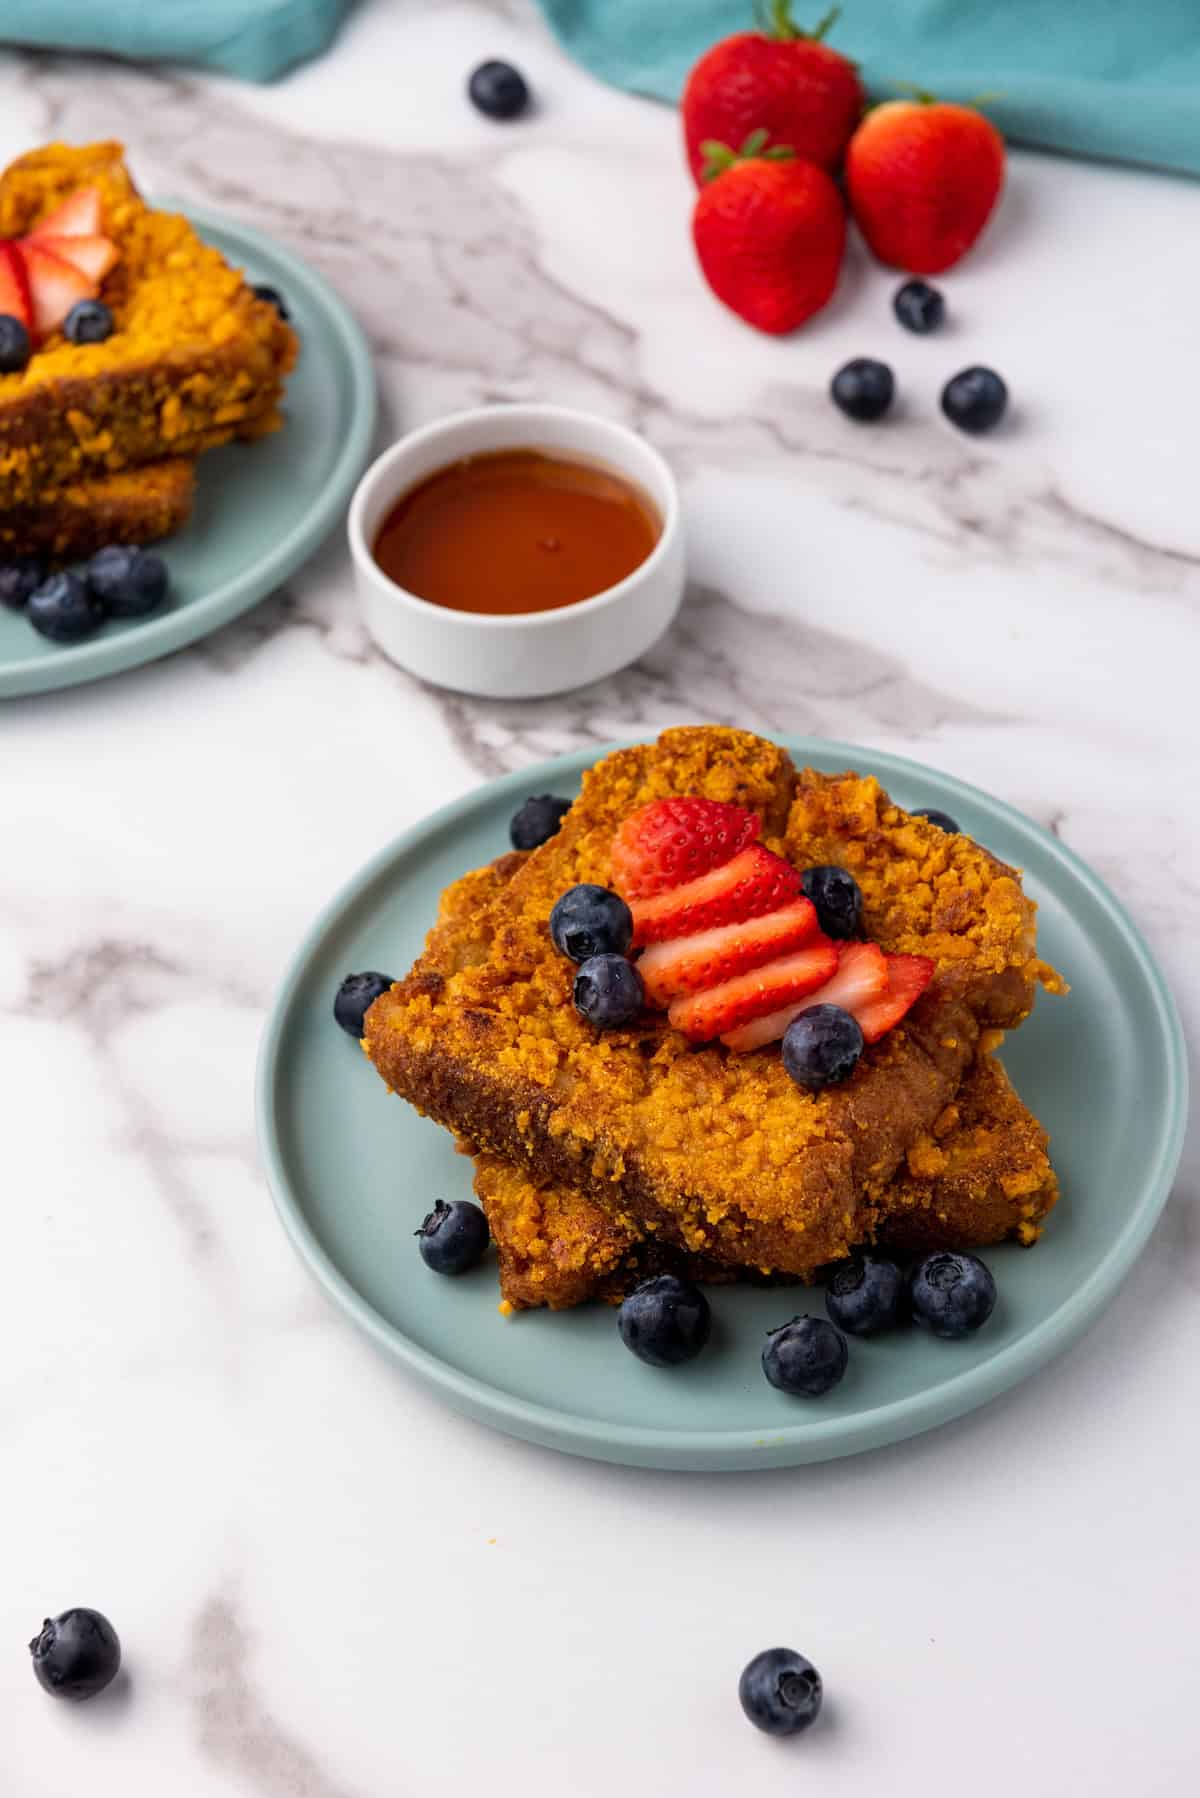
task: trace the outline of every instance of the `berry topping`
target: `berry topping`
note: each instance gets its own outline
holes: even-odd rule
[[[859,422],[872,422],[882,417],[892,404],[895,388],[894,376],[890,368],[878,360],[862,357],[853,359],[842,366],[832,379],[830,391],[835,404],[849,417]]]
[[[576,1010],[588,1022],[598,1029],[624,1028],[635,1021],[644,1004],[644,990],[641,976],[636,966],[618,953],[603,953],[590,956],[580,967],[573,984],[573,998]]]
[[[949,380],[941,393],[941,408],[946,417],[959,428],[971,434],[981,434],[993,428],[1002,418],[1007,407],[1008,393],[1005,383],[995,371],[985,367],[973,366],[962,371]]]
[[[120,1643],[114,1628],[100,1612],[83,1607],[72,1607],[54,1619],[45,1620],[41,1632],[29,1645],[35,1674],[43,1689],[55,1697],[77,1702],[91,1698],[106,1688],[117,1674],[121,1661]]]
[[[32,594],[46,577],[43,566],[34,559],[22,558],[10,563],[0,564],[0,604],[14,610],[22,610]]]
[[[898,289],[893,299],[893,310],[898,321],[908,330],[917,334],[927,334],[939,328],[943,321],[945,312],[944,300],[941,292],[923,280],[916,279],[907,282]]]
[[[693,1041],[709,1041],[737,1029],[757,1017],[780,1008],[816,990],[832,977],[837,965],[837,948],[825,938],[818,936],[801,949],[695,995],[675,1000],[668,1011],[670,1024]]]
[[[34,331],[40,337],[45,337],[58,328],[77,304],[94,296],[95,283],[72,263],[47,250],[30,238],[19,246],[28,278],[32,304]]]
[[[59,644],[77,643],[93,633],[104,620],[104,611],[91,595],[84,581],[73,573],[62,572],[51,575],[34,590],[27,601],[26,612],[29,621],[40,634]]]
[[[689,796],[652,801],[628,816],[616,834],[612,852],[614,885],[630,901],[647,899],[692,881],[725,864],[756,840],[761,828],[758,815],[742,807],[701,798]]]
[[[63,323],[63,332],[70,342],[81,345],[103,342],[112,334],[114,327],[113,314],[101,300],[85,299],[72,306]]]
[[[116,247],[111,240],[103,236],[71,237],[46,236],[39,232],[29,241],[63,261],[72,265],[92,283],[99,283],[114,265],[118,258]]]
[[[832,1271],[826,1286],[826,1308],[833,1323],[843,1331],[854,1335],[867,1336],[891,1329],[904,1320],[907,1309],[906,1283],[901,1269],[892,1261],[862,1252],[837,1264]]]
[[[947,1339],[960,1339],[979,1329],[992,1313],[996,1297],[995,1282],[987,1266],[973,1254],[939,1251],[928,1256],[918,1264],[911,1277],[910,1292],[914,1321],[936,1336]]]
[[[96,188],[79,189],[42,220],[28,236],[15,240],[0,240],[0,312],[18,319],[32,336],[45,337],[58,328],[81,302],[96,300],[99,284],[118,259],[117,246],[103,233],[101,199]],[[75,341],[101,341],[99,336],[75,338]],[[107,337],[113,326],[108,314],[108,329],[102,333]]]
[[[784,1737],[804,1732],[816,1721],[822,1705],[823,1687],[820,1673],[806,1657],[789,1648],[772,1648],[759,1653],[746,1665],[739,1682],[739,1699],[746,1717],[757,1728],[770,1735]]]
[[[652,946],[647,949],[637,964],[645,985],[648,1004],[665,1008],[673,998],[702,991],[769,962],[798,947],[818,933],[817,916],[810,902],[802,897],[779,909],[759,918],[723,926]]]
[[[618,1312],[617,1323],[621,1340],[640,1360],[659,1367],[675,1366],[692,1359],[704,1348],[710,1334],[711,1316],[708,1300],[697,1287],[671,1274],[663,1274],[645,1281],[626,1297]]]
[[[468,1271],[480,1262],[488,1247],[490,1236],[485,1214],[479,1206],[470,1201],[457,1200],[450,1203],[438,1200],[416,1233],[422,1258],[431,1270],[441,1275],[456,1276]]]
[[[844,1337],[826,1319],[810,1316],[800,1316],[770,1333],[762,1354],[763,1371],[769,1383],[781,1391],[796,1396],[819,1397],[831,1390],[844,1376],[848,1361],[848,1349]]]
[[[98,187],[90,186],[74,190],[60,205],[42,219],[30,235],[35,239],[45,236],[68,237],[89,237],[101,234],[103,230],[102,201]]]
[[[819,865],[805,869],[801,875],[802,890],[815,906],[820,927],[826,935],[839,940],[852,939],[859,935],[862,927],[863,899],[861,891],[853,876],[839,866]]]
[[[886,959],[888,982],[887,990],[877,997],[855,1005],[854,1014],[861,1028],[866,1043],[872,1044],[894,1027],[907,1013],[929,984],[935,970],[935,963],[927,957],[908,955],[888,955]]]
[[[273,306],[282,320],[286,322],[290,320],[290,311],[283,297],[277,289],[267,284],[259,284],[252,287],[252,291],[255,297]]]
[[[888,991],[887,959],[875,943],[847,943],[840,947],[836,972],[824,986],[800,1002],[763,1015],[722,1039],[730,1049],[745,1052],[782,1039],[795,1018],[803,1011],[817,1005],[838,1007],[855,1015],[863,1005],[878,998]]]
[[[798,1086],[810,1091],[818,1091],[849,1079],[860,1059],[865,1045],[862,1029],[852,1014],[835,1004],[820,1003],[801,1010],[789,1024],[783,1038],[782,1059],[785,1071]]]
[[[390,976],[374,971],[347,975],[339,987],[334,1001],[333,1014],[339,1026],[358,1041],[363,1037],[366,1012],[376,999],[394,984]]]
[[[510,120],[524,112],[529,103],[530,95],[526,81],[518,70],[504,61],[492,59],[476,67],[469,77],[468,94],[471,103],[483,114],[497,120]]]
[[[558,900],[550,914],[549,930],[556,949],[579,964],[597,955],[623,956],[633,940],[634,927],[630,909],[619,895],[599,885],[581,884],[571,889]]]
[[[911,815],[921,817],[941,830],[951,834],[959,834],[959,825],[949,814],[936,808],[916,808]]]
[[[98,551],[87,564],[86,577],[91,592],[113,618],[139,618],[155,610],[166,597],[169,581],[167,568],[161,557],[132,546],[113,545]]]
[[[523,851],[535,849],[550,839],[557,831],[566,812],[570,809],[571,801],[551,795],[537,795],[527,798],[510,821],[510,839],[513,849]]]
[[[669,940],[760,916],[793,902],[801,896],[801,875],[789,863],[755,843],[720,867],[650,899],[634,901],[631,908],[638,945]]]
[[[34,326],[33,303],[25,261],[20,249],[16,243],[0,239],[0,313],[15,320],[24,327],[27,333],[32,333]]]
[[[31,341],[28,329],[22,319],[9,313],[0,312],[0,374],[19,373],[27,366],[31,352]],[[4,276],[5,264],[0,262],[0,281]]]

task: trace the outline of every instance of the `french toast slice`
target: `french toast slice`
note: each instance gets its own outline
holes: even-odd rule
[[[718,1045],[695,1048],[657,1015],[647,1014],[633,1028],[598,1034],[578,1017],[571,1002],[572,966],[555,953],[546,931],[550,908],[563,891],[580,881],[608,882],[611,840],[622,819],[647,800],[673,794],[698,794],[751,807],[763,817],[763,840],[798,863],[847,859],[856,821],[846,806],[839,855],[829,853],[830,829],[820,836],[821,856],[811,853],[796,816],[798,780],[786,753],[758,736],[722,728],[696,727],[665,732],[657,743],[618,751],[593,768],[555,838],[530,854],[498,893],[482,902],[467,933],[437,932],[409,975],[376,1001],[366,1019],[364,1047],[386,1084],[478,1151],[503,1157],[540,1185],[577,1188],[615,1217],[629,1216],[642,1234],[737,1269],[800,1275],[842,1255],[870,1232],[880,1196],[911,1147],[936,1125],[974,1059],[980,1027],[973,1005],[990,1009],[1000,964],[1028,981],[1027,1010],[1040,966],[1031,942],[1033,909],[1013,873],[966,838],[954,839],[953,861],[973,870],[977,919],[997,883],[1004,887],[1010,934],[1006,956],[991,939],[987,959],[960,948],[963,930],[950,930],[930,988],[899,1026],[867,1050],[850,1081],[821,1093],[801,1092],[784,1072],[777,1051],[737,1057]],[[875,865],[893,833],[915,822],[888,804],[871,824],[861,866]],[[906,914],[900,906],[883,923],[893,931]]]
[[[259,436],[278,423],[284,380],[296,358],[299,341],[273,304],[259,298],[216,248],[202,241],[185,217],[147,206],[127,172],[120,143],[106,142],[77,147],[56,143],[17,159],[0,177],[0,238],[20,238],[81,187],[95,188],[101,196],[104,232],[120,252],[100,294],[114,316],[115,330],[104,342],[75,345],[57,331],[37,345],[24,371],[0,376],[0,512],[42,503],[45,494],[84,477],[178,456],[191,457],[234,438]]]
[[[159,540],[182,528],[191,514],[195,485],[195,464],[191,458],[179,457],[99,476],[81,478],[44,494],[39,501],[0,513],[0,556],[36,556],[53,563],[81,560],[110,544],[144,545]]]

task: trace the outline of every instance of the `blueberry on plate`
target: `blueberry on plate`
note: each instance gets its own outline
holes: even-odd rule
[[[963,1252],[938,1251],[924,1258],[913,1271],[910,1283],[910,1294],[914,1321],[942,1339],[960,1339],[973,1333],[983,1325],[991,1314],[996,1300],[996,1286],[991,1272],[977,1256]]]
[[[972,434],[980,434],[993,428],[1003,416],[1007,407],[1008,391],[1005,382],[994,370],[980,366],[973,366],[959,372],[946,383],[941,396],[941,407],[945,416],[960,429]]]
[[[810,1091],[818,1091],[848,1079],[856,1067],[864,1049],[863,1033],[856,1019],[839,1005],[818,1002],[799,1013],[787,1028],[782,1042],[782,1060],[785,1071],[796,1084]]]
[[[390,976],[373,971],[347,975],[339,986],[334,1002],[333,1011],[336,1022],[358,1041],[363,1037],[365,1016],[371,1004],[394,984]]]
[[[836,405],[849,417],[859,422],[873,422],[882,417],[892,404],[895,389],[894,374],[886,364],[872,358],[855,358],[838,370],[831,383],[831,395]]]
[[[944,319],[945,307],[941,292],[923,280],[913,279],[902,285],[893,296],[893,308],[896,318],[906,329],[917,334],[927,334],[939,328]]]
[[[591,957],[580,966],[573,985],[573,999],[576,1009],[584,1019],[598,1029],[622,1028],[631,1025],[641,1012],[644,1002],[644,984],[637,968],[621,955],[602,954]]]
[[[904,1319],[907,1307],[906,1281],[901,1269],[893,1261],[862,1252],[836,1264],[827,1280],[825,1300],[830,1319],[841,1330],[852,1335],[867,1336],[894,1328]]]
[[[169,583],[167,567],[162,558],[134,546],[112,545],[99,550],[87,564],[86,577],[90,590],[111,617],[125,619],[141,618],[154,611],[165,599]]]
[[[0,565],[0,604],[12,610],[22,610],[32,594],[45,578],[45,571],[43,565],[30,558],[23,558]]]
[[[0,314],[0,374],[19,373],[27,366],[32,350],[31,341],[28,330],[21,320],[10,314]]]
[[[799,1316],[770,1333],[762,1354],[762,1370],[771,1385],[791,1396],[822,1397],[843,1379],[848,1363],[848,1347],[842,1334],[824,1319],[811,1316]]]
[[[291,316],[290,311],[283,297],[277,289],[267,284],[260,284],[253,286],[252,291],[257,298],[264,301],[273,306],[282,320],[288,322]]]
[[[939,829],[950,834],[959,834],[959,827],[955,819],[945,812],[936,808],[916,808],[911,815],[924,818]]]
[[[617,1325],[622,1342],[641,1360],[658,1368],[679,1365],[696,1357],[708,1342],[711,1326],[711,1311],[706,1297],[696,1286],[671,1274],[660,1274],[641,1283],[625,1299],[618,1310]]]
[[[472,104],[483,114],[497,120],[510,120],[518,116],[526,109],[530,97],[527,83],[519,71],[511,65],[501,60],[491,59],[477,66],[470,75],[468,83],[468,94]]]
[[[581,884],[570,889],[557,901],[550,915],[549,928],[555,947],[570,959],[579,963],[601,954],[623,955],[629,949],[633,935],[633,920],[629,907],[619,895],[599,885]]]
[[[765,1733],[776,1736],[790,1736],[807,1730],[818,1718],[823,1700],[823,1685],[819,1672],[806,1657],[789,1648],[773,1648],[760,1652],[746,1665],[739,1682],[739,1699],[747,1719]]]
[[[510,824],[510,840],[514,850],[527,851],[539,847],[556,833],[566,812],[570,809],[571,801],[551,795],[536,795],[528,797],[512,818]]]
[[[835,865],[817,865],[805,869],[801,876],[801,889],[815,907],[820,928],[826,935],[838,940],[852,940],[862,932],[863,897],[857,882],[847,870]]]
[[[107,340],[114,332],[114,320],[111,311],[102,301],[89,299],[77,302],[67,314],[62,329],[69,341],[77,345],[95,344]]]
[[[449,1203],[439,1200],[431,1213],[426,1216],[417,1233],[421,1256],[431,1270],[441,1275],[456,1276],[468,1271],[479,1263],[487,1250],[490,1239],[488,1224],[483,1210],[471,1201],[457,1200]]]
[[[51,1619],[46,1619],[40,1632],[29,1644],[35,1674],[42,1687],[53,1696],[71,1701],[81,1701],[95,1696],[111,1683],[120,1668],[121,1652],[118,1636],[109,1621],[99,1612],[85,1607],[74,1607]]]
[[[26,617],[40,634],[59,644],[74,644],[91,635],[104,620],[104,610],[90,592],[85,582],[73,573],[61,572],[51,575],[33,590],[27,602]]]

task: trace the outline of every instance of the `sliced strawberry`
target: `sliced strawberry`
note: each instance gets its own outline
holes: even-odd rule
[[[646,899],[692,881],[730,861],[758,837],[762,825],[756,814],[742,807],[692,796],[654,800],[631,814],[617,831],[612,850],[613,884],[626,900]]]
[[[24,260],[32,298],[35,332],[44,337],[56,329],[79,300],[94,297],[98,288],[81,271],[35,242],[27,240],[18,249]]]
[[[886,993],[852,1007],[867,1043],[873,1043],[897,1024],[929,985],[935,970],[935,963],[925,956],[890,955],[886,957],[888,976]]]
[[[693,1041],[707,1041],[733,1031],[749,1021],[799,999],[828,982],[837,967],[837,949],[829,939],[819,935],[799,951],[727,981],[696,995],[675,1000],[669,1008],[669,1022]]]
[[[887,992],[889,983],[887,959],[877,944],[849,942],[840,945],[837,970],[822,988],[809,994],[799,1003],[786,1006],[762,1016],[722,1037],[722,1041],[734,1052],[744,1053],[781,1039],[794,1018],[804,1009],[820,1003],[836,1004],[857,1015],[859,1006],[871,1003]]]
[[[35,238],[27,240],[73,266],[93,282],[99,283],[118,260],[118,252],[114,243],[106,237],[99,235],[58,236],[38,234]]]
[[[30,333],[34,330],[33,305],[24,261],[15,244],[7,240],[0,239],[0,315],[17,318]]]
[[[101,234],[103,227],[101,194],[96,187],[84,187],[74,191],[56,208],[42,219],[30,235],[36,239],[51,236],[91,236]]]
[[[770,961],[798,947],[818,931],[816,908],[803,896],[780,909],[749,921],[735,923],[651,946],[637,962],[644,984],[648,1003],[664,1009],[675,997],[698,993]]]
[[[751,845],[724,865],[654,898],[631,902],[637,946],[693,935],[727,924],[742,923],[789,904],[801,895],[801,872],[757,843]]]

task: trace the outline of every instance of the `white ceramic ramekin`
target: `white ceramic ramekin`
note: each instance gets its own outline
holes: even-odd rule
[[[678,494],[673,476],[661,456],[636,433],[610,420],[562,407],[523,403],[494,405],[457,414],[413,431],[380,455],[364,473],[349,509],[348,529],[360,603],[367,628],[385,654],[427,682],[464,693],[498,698],[531,698],[574,688],[607,676],[641,656],[664,634],[678,610],[684,588],[685,558]],[[430,603],[399,586],[382,571],[371,553],[376,534],[393,502],[426,476],[466,456],[511,448],[536,448],[604,463],[643,489],[662,518],[662,533],[650,556],[620,583],[578,604],[547,612],[512,615],[461,612]]]

